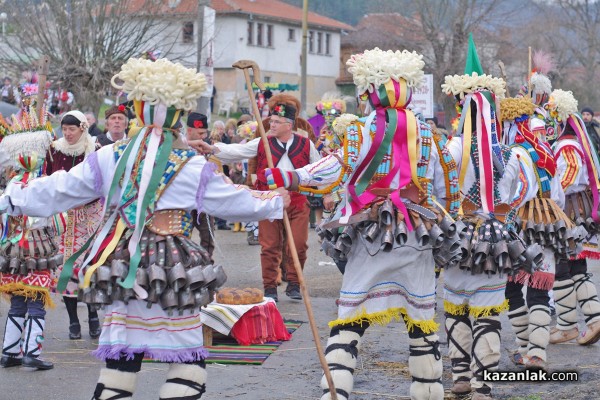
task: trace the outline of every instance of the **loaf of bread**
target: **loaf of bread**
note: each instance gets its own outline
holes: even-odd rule
[[[259,303],[263,301],[263,291],[259,289],[255,288],[222,288],[217,292],[216,299],[217,303],[235,305],[241,305],[254,304]]]

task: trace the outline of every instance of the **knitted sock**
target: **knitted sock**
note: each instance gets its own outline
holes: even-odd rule
[[[591,274],[578,274],[573,276],[574,283],[577,301],[584,315],[586,324],[588,325],[599,320],[600,320],[600,304],[598,297],[597,290],[593,282],[590,281]]]
[[[530,319],[528,314],[528,310],[527,306],[522,306],[514,310],[508,312],[508,317],[516,337],[515,341],[518,347],[518,350],[521,355],[527,354],[528,345],[529,341],[529,335],[528,328]]]
[[[411,399],[426,400],[436,400],[443,399],[444,395],[444,390],[441,381],[443,370],[438,338],[437,334],[433,334],[422,337],[409,339],[409,347],[410,351],[409,360],[409,369],[412,379],[412,383],[410,387],[410,393]]]
[[[131,400],[137,381],[137,373],[125,372],[114,369],[102,368],[100,374],[100,376],[92,400]]]
[[[556,306],[557,320],[556,328],[560,330],[569,330],[576,327],[577,319],[577,299],[574,287],[574,281],[570,279],[559,281],[555,281],[553,289],[554,291],[554,297]]]
[[[200,399],[206,388],[207,373],[205,368],[197,364],[171,364],[168,371],[166,383],[161,387],[159,395],[160,400],[175,400],[179,399],[192,400]]]
[[[549,340],[549,325],[551,321],[550,311],[547,305],[533,305],[529,313],[529,324],[528,329],[529,341],[527,355],[531,357],[536,356],[547,362],[546,350]]]

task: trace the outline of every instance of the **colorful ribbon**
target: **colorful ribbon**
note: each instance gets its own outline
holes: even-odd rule
[[[579,141],[582,146],[584,155],[583,160],[587,168],[587,172],[592,192],[593,202],[592,217],[596,222],[600,222],[600,218],[598,214],[598,208],[600,204],[600,197],[599,192],[600,184],[598,180],[598,160],[596,155],[592,148],[591,144],[586,131],[584,130],[583,125],[579,118],[572,115],[567,118],[567,122],[574,130]]]

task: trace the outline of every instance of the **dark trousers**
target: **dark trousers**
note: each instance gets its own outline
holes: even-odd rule
[[[9,310],[9,314],[23,317],[27,314],[31,317],[44,318],[46,314],[43,301],[40,299],[33,299],[18,295],[12,295],[11,298],[11,305]]]

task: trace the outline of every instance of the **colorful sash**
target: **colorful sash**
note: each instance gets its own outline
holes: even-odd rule
[[[398,190],[405,187],[412,181],[421,190],[421,186],[417,174],[417,164],[418,156],[417,152],[418,128],[416,119],[412,111],[403,108],[411,101],[412,92],[404,80],[400,78],[399,82],[392,79],[369,94],[371,102],[376,110],[376,130],[375,135],[366,155],[355,168],[347,187],[348,194],[347,203],[342,221],[347,220],[349,216],[358,212],[378,197],[370,191],[377,188],[389,188],[395,177],[399,175]],[[376,182],[371,183],[385,156],[391,152],[391,170]],[[408,213],[400,197],[399,191],[395,190],[391,195],[391,199],[398,209],[404,214],[408,229],[413,230],[409,223]],[[363,138],[370,134],[363,132]],[[371,127],[366,125],[367,131]]]
[[[578,116],[574,115],[570,115],[567,120],[567,122],[574,130],[583,150],[583,157],[582,159],[586,166],[593,199],[592,217],[596,222],[600,222],[600,217],[598,214],[598,208],[600,204],[600,198],[599,194],[600,184],[598,180],[598,172],[600,168],[597,156],[590,142],[585,126]]]

